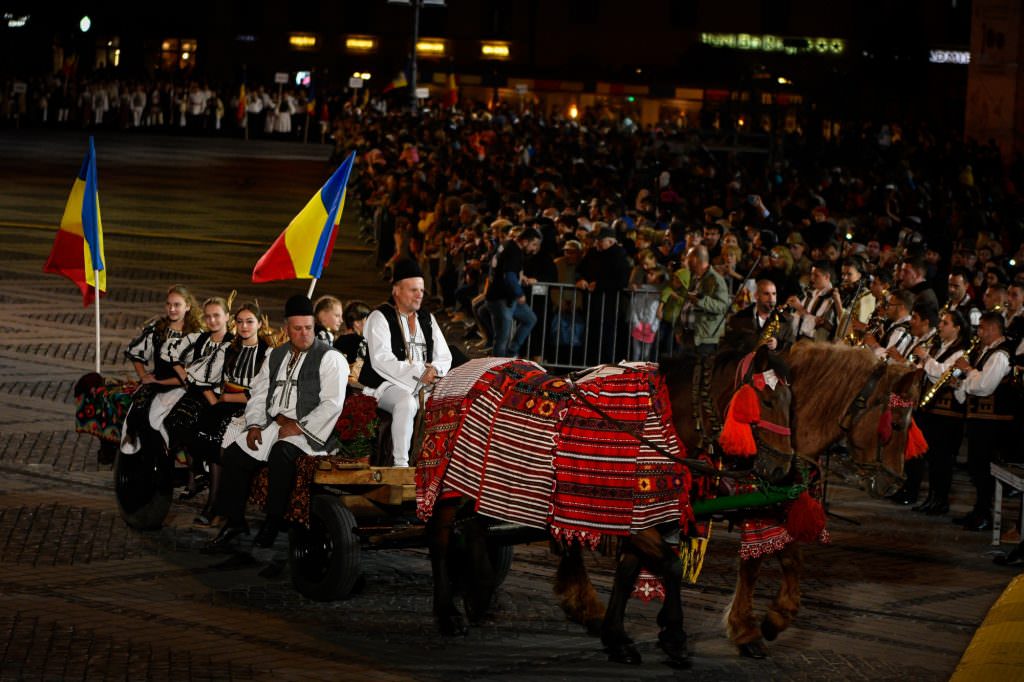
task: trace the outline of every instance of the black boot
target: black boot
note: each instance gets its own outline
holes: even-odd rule
[[[912,508],[913,511],[922,512],[926,512],[933,506],[936,500],[930,491],[929,494],[924,502],[913,507]]]
[[[232,551],[232,546],[236,538],[241,535],[249,536],[249,527],[243,522],[240,524],[228,522],[219,532],[216,537],[206,544],[200,551],[205,554],[218,554]]]
[[[260,530],[255,537],[253,541],[253,545],[258,548],[267,549],[272,548],[282,525],[280,520],[268,518],[264,522]]]

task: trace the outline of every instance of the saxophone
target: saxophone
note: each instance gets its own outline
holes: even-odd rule
[[[777,334],[781,327],[782,312],[784,307],[780,305],[775,307],[772,311],[768,320],[762,329],[758,342],[758,346],[764,344]]]
[[[844,312],[843,330],[847,332],[838,337],[852,347],[859,345],[864,332],[862,331],[858,332],[853,326],[854,315],[857,308],[863,298],[872,293],[868,287],[863,287],[859,293],[858,292]],[[872,316],[874,315],[874,310]]]
[[[933,400],[940,390],[954,378],[959,378],[962,374],[957,366],[953,365],[942,374],[939,379],[926,390],[919,403],[918,407],[922,408],[926,406]],[[980,342],[979,336],[975,335],[971,340],[967,348],[964,353],[964,357],[969,357],[976,348]]]
[[[871,314],[865,329],[859,332],[851,331],[847,338],[847,342],[854,346],[859,347],[864,346],[864,341],[867,336],[874,336],[877,338],[884,327],[886,320],[884,312],[889,294],[889,288],[883,288],[878,299],[875,309]]]

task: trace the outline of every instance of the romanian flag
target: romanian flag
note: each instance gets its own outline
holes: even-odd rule
[[[404,88],[409,84],[404,70],[400,70],[394,79],[386,85],[383,88],[382,92],[386,93],[394,89]]]
[[[81,289],[83,296],[83,305],[88,306],[94,299],[96,289],[106,293],[106,275],[104,265],[103,239],[98,192],[94,139],[90,137],[88,151],[70,193],[51,252],[43,270],[68,277]]]
[[[344,206],[346,187],[354,162],[356,152],[352,152],[279,236],[267,252],[259,259],[253,271],[252,281],[256,283],[288,279],[319,279],[330,258]]]

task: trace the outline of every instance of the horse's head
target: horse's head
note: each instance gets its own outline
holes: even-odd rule
[[[850,426],[848,444],[852,460],[869,475],[869,484],[875,493],[886,494],[894,491],[902,481],[905,460],[907,456],[913,409],[919,399],[922,371],[904,366],[890,364],[885,367],[877,386],[869,397],[862,413]]]
[[[794,453],[791,436],[790,421],[792,395],[789,384],[789,367],[763,345],[754,353],[745,357],[739,364],[736,374],[739,387],[731,397],[719,443],[727,454],[743,456],[756,456],[755,469],[767,480],[778,481],[790,471]]]

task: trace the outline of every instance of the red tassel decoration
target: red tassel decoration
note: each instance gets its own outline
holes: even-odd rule
[[[905,460],[911,460],[923,456],[928,449],[928,444],[922,432],[913,419],[911,419],[905,453]]]
[[[893,431],[892,426],[892,411],[888,407],[882,414],[879,420],[877,431],[878,436],[881,442],[885,444],[891,440]]]
[[[757,454],[757,447],[750,424],[759,420],[760,414],[760,408],[756,391],[748,385],[744,385],[736,392],[730,403],[722,431],[719,437],[719,443],[727,454],[735,456],[752,456]]]
[[[737,391],[732,398],[729,408],[729,413],[733,418],[741,423],[748,424],[754,423],[760,420],[760,403],[755,389],[748,384],[744,384]]]
[[[825,527],[826,519],[822,505],[805,491],[791,504],[786,521],[786,529],[795,540],[806,543],[811,543],[818,539]]]

